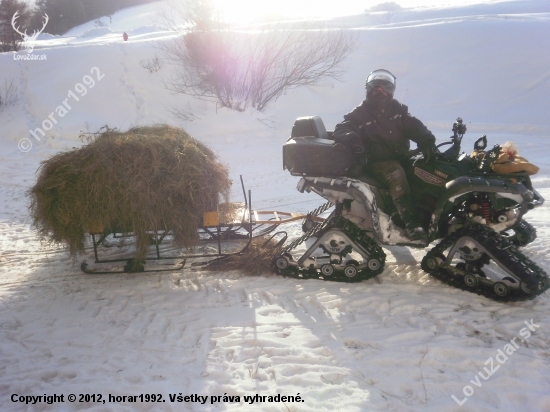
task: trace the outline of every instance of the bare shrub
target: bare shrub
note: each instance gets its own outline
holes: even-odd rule
[[[163,63],[155,54],[154,58],[145,59],[140,61],[140,66],[145,69],[146,69],[151,73],[159,71],[162,67]]]
[[[221,271],[238,270],[246,275],[253,276],[258,276],[271,273],[273,272],[272,265],[272,258],[279,253],[281,248],[277,241],[272,239],[268,240],[262,237],[253,240],[248,248],[238,254],[229,256],[219,260],[213,260],[205,269],[213,271]]]
[[[106,24],[102,22],[101,18],[99,18],[94,21],[94,24],[97,29],[98,28],[106,27]]]
[[[172,107],[169,111],[172,115],[179,119],[186,121],[192,121],[201,119],[195,112],[191,106],[189,102],[185,108],[179,107]]]
[[[9,106],[13,105],[17,102],[18,98],[18,89],[13,79],[7,80],[6,78],[3,85],[0,89],[0,110],[4,106]]]
[[[327,80],[339,80],[345,71],[341,65],[353,49],[354,40],[349,33],[338,29],[320,29],[310,24],[272,23],[252,30],[240,31],[228,28],[216,18],[206,0],[193,0],[196,9],[189,9],[184,17],[188,23],[185,30],[172,25],[180,34],[174,41],[161,44],[161,48],[176,68],[174,75],[167,83],[167,88],[173,92],[185,94],[200,99],[215,102],[224,107],[242,111],[249,105],[262,112],[269,103],[274,102],[288,90],[301,86],[323,85]]]

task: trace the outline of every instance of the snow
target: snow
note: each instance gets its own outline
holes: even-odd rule
[[[550,92],[550,4],[544,0],[488,2],[453,8],[421,8],[399,11],[389,23],[365,14],[325,22],[351,29],[358,37],[358,49],[349,59],[345,80],[330,86],[291,90],[262,114],[250,109],[240,114],[167,92],[163,85],[172,70],[166,62],[159,72],[149,73],[139,62],[160,55],[155,43],[175,36],[156,25],[154,4],[127,9],[102,20],[103,29],[90,22],[62,36],[40,36],[33,53],[47,55],[46,61],[15,60],[13,52],[0,54],[0,83],[13,78],[19,89],[19,103],[0,111],[0,352],[0,410],[5,411],[174,411],[178,410],[347,411],[550,411],[550,303],[547,294],[528,302],[502,304],[448,286],[428,276],[419,266],[426,251],[393,246],[385,249],[388,256],[384,272],[372,280],[351,285],[315,280],[299,281],[270,274],[252,278],[237,272],[207,272],[189,269],[154,274],[84,275],[62,247],[41,244],[31,226],[26,191],[33,185],[40,162],[58,152],[82,145],[80,131],[94,131],[105,124],[123,129],[162,122],[182,127],[214,149],[231,170],[234,201],[242,200],[239,175],[243,176],[255,209],[306,212],[324,203],[320,197],[295,190],[298,179],[282,169],[281,149],[296,117],[319,114],[329,130],[363,98],[363,82],[368,72],[384,66],[398,77],[396,96],[444,142],[451,134],[451,123],[460,115],[468,125],[462,148],[468,152],[481,134],[487,133],[489,145],[514,141],[520,154],[542,169],[532,180],[539,193],[550,200],[550,181],[548,96]],[[546,204],[528,214],[526,219],[538,229],[538,239],[522,251],[549,273],[550,269],[550,212]],[[10,400],[13,394],[29,396],[64,394],[65,403],[28,405]],[[108,396],[162,394],[165,403],[108,402]],[[243,396],[299,395],[304,402],[246,403]],[[67,94],[89,74],[96,83],[77,102]],[[170,402],[169,394],[210,396],[205,404]],[[107,402],[67,402],[68,394],[101,394]],[[44,126],[52,113],[57,122],[38,142],[28,132]],[[515,338],[518,348],[500,365],[497,356]],[[212,402],[213,396],[241,396],[240,402]],[[63,118],[55,112],[67,97],[71,108]],[[490,369],[489,357],[498,369],[485,381],[480,375]],[[188,120],[181,120],[170,112],[175,108],[188,112]],[[26,153],[17,148],[22,138],[33,147]],[[287,228],[293,238],[301,232],[298,223]],[[121,40],[124,30],[130,35],[128,43]],[[91,247],[83,258],[92,261]],[[533,333],[526,339],[521,331]]]

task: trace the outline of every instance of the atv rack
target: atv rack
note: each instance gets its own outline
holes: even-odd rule
[[[274,230],[279,225],[302,219],[309,221],[321,222],[325,219],[320,218],[314,213],[305,214],[276,211],[260,211],[252,210],[251,201],[251,191],[249,190],[247,196],[242,177],[240,177],[244,199],[244,203],[233,203],[225,204],[233,212],[229,214],[213,211],[204,213],[202,225],[198,229],[199,241],[203,244],[216,244],[216,250],[209,253],[186,253],[174,256],[162,256],[160,245],[165,239],[171,235],[170,231],[150,231],[151,244],[155,246],[154,255],[145,258],[139,262],[132,258],[124,257],[112,259],[101,259],[100,254],[101,246],[106,246],[105,241],[110,236],[115,239],[131,238],[135,235],[131,232],[116,232],[90,231],[91,240],[96,264],[111,264],[121,262],[126,262],[122,269],[108,270],[101,270],[101,268],[90,268],[86,261],[82,262],[81,267],[82,271],[89,274],[104,274],[119,273],[179,271],[183,269],[188,259],[202,258],[213,259],[226,257],[243,253],[250,245],[253,239],[267,234]],[[222,245],[236,242],[245,242],[238,251],[225,251]],[[165,260],[180,261],[175,264],[160,264],[151,269],[146,269],[145,264],[149,262],[157,262]],[[203,266],[205,262],[192,264],[194,266]],[[170,266],[168,269],[162,266]]]

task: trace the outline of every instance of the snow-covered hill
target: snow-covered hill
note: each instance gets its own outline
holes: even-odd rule
[[[385,271],[374,279],[353,286],[313,280],[299,282],[269,274],[254,279],[235,272],[216,273],[187,270],[164,274],[84,275],[63,249],[40,244],[30,225],[25,192],[33,184],[39,163],[58,151],[80,146],[79,133],[106,125],[121,128],[163,122],[182,127],[214,149],[230,169],[235,183],[241,174],[252,192],[254,208],[305,212],[323,203],[320,197],[295,191],[297,179],[282,170],[281,149],[296,117],[319,114],[330,129],[363,98],[365,76],[371,71],[384,66],[398,76],[396,98],[409,106],[411,113],[426,123],[442,143],[449,136],[452,123],[458,115],[469,124],[462,148],[468,152],[481,134],[487,133],[490,145],[513,140],[522,154],[542,169],[532,180],[543,196],[550,199],[550,125],[548,97],[550,93],[550,4],[545,0],[492,2],[466,7],[404,9],[390,19],[374,12],[322,22],[348,28],[358,34],[358,49],[349,59],[345,81],[325,87],[292,90],[263,113],[250,110],[239,114],[168,92],[163,86],[171,71],[169,64],[150,74],[139,62],[159,55],[156,44],[175,35],[157,26],[154,4],[127,9],[101,21],[106,27],[90,22],[62,36],[41,36],[33,53],[48,57],[38,62],[17,59],[26,52],[0,54],[0,83],[13,78],[18,87],[19,102],[0,111],[0,342],[0,409],[12,411],[133,410],[369,411],[374,410],[419,411],[550,411],[550,314],[547,294],[529,302],[502,304],[449,287],[423,273],[419,263],[425,251],[390,247]],[[550,272],[550,213],[547,205],[527,214],[527,220],[538,228],[538,239],[523,252]],[[515,336],[519,347],[486,381],[478,375]],[[12,401],[12,396],[55,394],[65,394],[65,403],[28,405]],[[163,394],[164,403],[109,402],[109,395]],[[303,402],[246,403],[243,396],[282,394],[295,397],[298,393]],[[205,404],[170,402],[169,394],[211,396]],[[69,394],[102,394],[106,402],[66,402]],[[541,327],[521,343],[520,330],[532,321]],[[86,95],[73,98],[76,83],[88,84]],[[184,121],[172,114],[174,108],[188,111],[191,120]],[[66,101],[71,106],[62,118],[55,110]],[[223,395],[240,396],[240,402],[224,402]],[[296,237],[300,225],[291,225],[287,230]],[[234,185],[234,200],[240,201],[240,186]],[[36,129],[48,126],[54,126],[42,136]],[[122,32],[129,33],[129,42],[122,42]],[[211,403],[214,395],[222,397],[219,402]]]

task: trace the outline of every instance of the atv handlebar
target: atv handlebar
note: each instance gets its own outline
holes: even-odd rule
[[[417,149],[411,150],[405,155],[405,159],[409,159],[420,154],[422,154],[422,152],[420,148],[415,148]],[[449,160],[447,156],[443,153],[438,150],[434,152],[434,159],[438,159]],[[438,149],[443,146],[453,144],[452,140],[451,142],[444,142],[434,146]]]
[[[443,153],[439,150],[435,151],[433,158],[437,159],[450,160],[454,159],[458,157],[460,151],[461,141],[467,129],[466,125],[464,124],[462,119],[459,117],[453,125],[452,132],[453,130],[453,136],[451,136],[451,141],[441,143],[435,146],[438,149],[443,146],[448,145],[453,145],[453,148],[448,149],[447,151]],[[410,150],[405,156],[406,159],[409,159],[421,153],[422,152],[419,147],[418,149]]]

